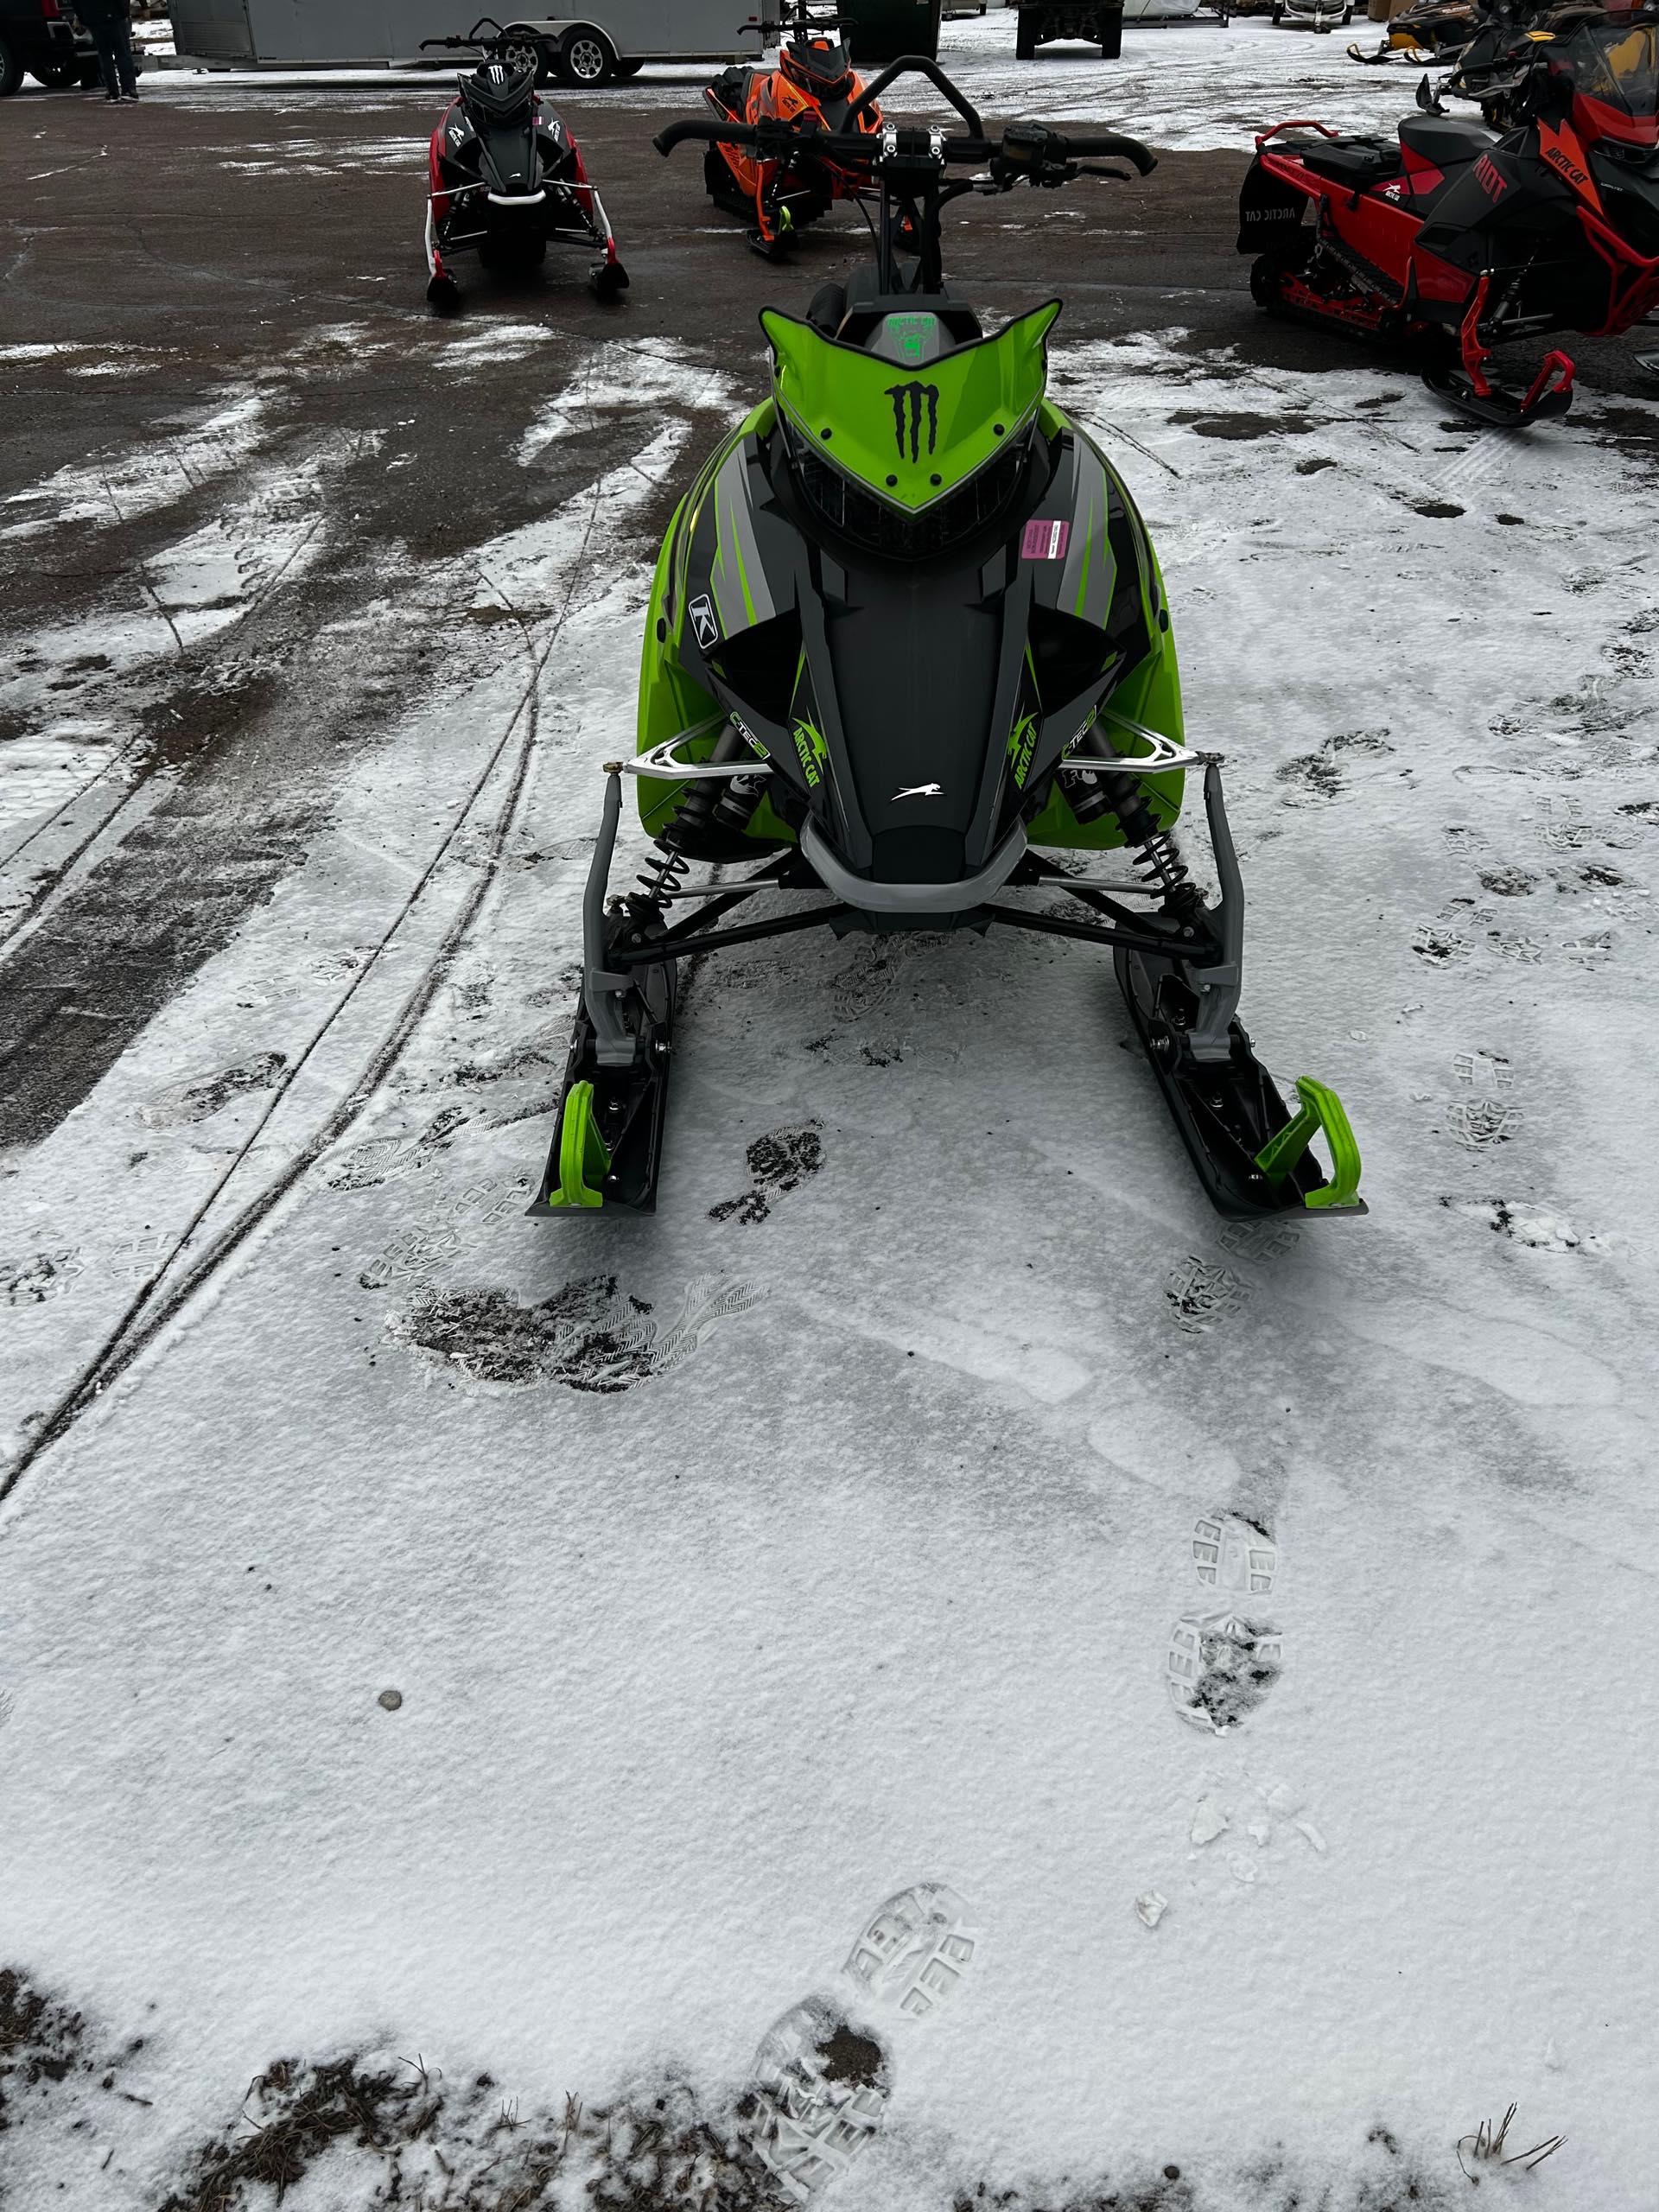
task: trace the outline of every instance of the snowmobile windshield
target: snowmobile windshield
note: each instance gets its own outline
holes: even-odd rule
[[[802,36],[791,41],[782,50],[781,61],[785,74],[819,99],[841,95],[851,86],[851,67],[845,47],[830,39]]]
[[[1011,323],[995,336],[952,346],[938,315],[924,308],[888,315],[868,348],[841,343],[804,321],[769,309],[760,318],[774,356],[773,388],[798,459],[853,481],[901,515],[918,515],[949,499],[1022,444],[1046,389],[1047,334],[1062,309],[1052,301]]]
[[[1659,26],[1651,19],[1623,28],[1615,21],[1582,25],[1569,37],[1567,59],[1580,97],[1611,114],[1598,118],[1616,137],[1653,138],[1656,114],[1659,112]],[[1647,127],[1632,131],[1631,123]]]
[[[491,122],[504,124],[518,121],[529,113],[535,91],[534,69],[513,71],[499,63],[486,64],[461,84],[463,98],[474,111]]]

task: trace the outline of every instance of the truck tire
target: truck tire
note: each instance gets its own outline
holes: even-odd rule
[[[79,83],[80,72],[77,63],[42,63],[31,66],[29,73],[46,89],[67,89]]]
[[[16,92],[22,80],[23,69],[9,42],[0,35],[0,97],[10,96]]]
[[[1036,59],[1038,49],[1038,18],[1036,10],[1020,8],[1017,16],[1015,57],[1021,61]]]
[[[588,25],[579,25],[566,33],[558,50],[557,73],[564,83],[582,89],[594,89],[612,80],[615,70],[616,54],[603,33]]]

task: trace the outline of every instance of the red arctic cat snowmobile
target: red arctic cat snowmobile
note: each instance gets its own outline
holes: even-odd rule
[[[763,35],[782,35],[778,68],[739,65],[727,69],[704,93],[718,120],[740,125],[792,124],[800,135],[800,152],[772,158],[753,149],[723,143],[708,148],[704,169],[706,187],[717,206],[753,221],[749,243],[767,259],[782,258],[791,233],[821,217],[836,199],[855,197],[868,180],[813,146],[813,135],[852,130],[864,137],[878,137],[882,126],[880,109],[872,103],[849,122],[849,111],[865,89],[838,35],[842,18],[811,16],[806,0],[784,1],[784,21],[760,25]]]
[[[1418,101],[1427,111],[1402,120],[1394,140],[1341,136],[1316,123],[1285,123],[1262,136],[1241,195],[1238,251],[1255,255],[1251,292],[1262,306],[1379,340],[1429,339],[1441,357],[1424,375],[1430,387],[1478,421],[1513,426],[1564,412],[1571,402],[1573,364],[1553,351],[1524,392],[1499,388],[1487,373],[1495,345],[1567,328],[1603,337],[1630,330],[1659,304],[1659,3],[1643,3],[1560,30],[1528,33],[1506,99],[1516,124],[1501,135],[1438,112],[1423,86]],[[1295,130],[1318,133],[1313,140],[1284,141]]]
[[[480,51],[486,57],[474,74],[459,79],[456,96],[433,131],[429,150],[429,188],[425,241],[429,272],[428,301],[442,312],[457,308],[461,295],[448,263],[460,251],[477,251],[486,268],[521,271],[540,264],[550,242],[583,246],[596,255],[589,281],[601,299],[612,300],[629,286],[601,201],[588,179],[580,150],[561,119],[543,104],[536,91],[534,55],[488,17],[480,19],[466,36],[424,40],[422,47]]]

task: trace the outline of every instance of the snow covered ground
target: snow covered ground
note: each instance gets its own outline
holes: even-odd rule
[[[1480,437],[1398,380],[1263,369],[1167,330],[1057,352],[1055,388],[1115,453],[1160,544],[1196,734],[1223,751],[1251,906],[1244,1013],[1268,1062],[1341,1088],[1367,1157],[1367,1219],[1257,1230],[1222,1225],[1202,1203],[1100,959],[1044,940],[793,941],[699,971],[686,1001],[659,1211],[654,1220],[525,1221],[565,1046],[601,760],[628,747],[652,518],[761,372],[747,346],[715,369],[675,340],[622,340],[571,360],[556,329],[496,321],[413,342],[521,352],[525,404],[499,464],[548,474],[543,517],[452,561],[410,554],[341,645],[368,661],[418,606],[444,642],[429,683],[337,770],[294,865],[50,1135],[0,1159],[0,1446],[16,1479],[0,1514],[0,1952],[86,2012],[90,2073],[14,2081],[0,2169],[23,2209],[156,2206],[237,2118],[244,2085],[276,2060],[365,2053],[533,2121],[661,2094],[730,2130],[770,2024],[819,1990],[881,2037],[870,2094],[886,2122],[827,2205],[936,2212],[983,2189],[1020,2207],[1370,2212],[1468,2199],[1456,2145],[1519,2099],[1510,2149],[1569,2139],[1535,2174],[1486,2172],[1486,2194],[1548,2212],[1648,2212],[1659,2166],[1653,1998],[1652,1357],[1659,569],[1650,536],[1654,409],[1597,404],[1516,440]],[[111,582],[99,634],[10,636],[0,931],[48,941],[83,873],[123,834],[132,730],[78,722],[67,679],[89,656],[125,656],[138,690],[188,643],[226,657],[351,528],[341,447],[276,448],[260,392],[225,391],[164,456],[113,448],[0,512],[18,559],[143,512],[156,550]],[[880,1901],[928,1879],[972,1960],[938,2019],[860,2005],[839,1970]],[[284,2200],[297,2211],[401,2202],[575,2202],[448,2195],[460,2120],[395,2161],[342,2140]],[[1217,1616],[1251,1622],[1259,1660],[1215,1734],[1177,1710],[1170,1655],[1227,1647]],[[561,499],[558,444],[605,416],[628,459]],[[346,327],[293,334],[286,373],[320,376]],[[1257,33],[1144,33],[1223,61]],[[219,522],[166,518],[218,481]],[[539,398],[535,365],[556,356],[572,381]]]

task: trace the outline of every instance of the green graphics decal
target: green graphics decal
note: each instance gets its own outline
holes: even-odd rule
[[[828,779],[829,764],[827,746],[822,734],[813,723],[803,718],[794,723],[793,734],[804,777],[810,788],[816,789]]]
[[[877,340],[870,350],[907,367],[916,367],[935,358],[942,348],[938,317],[930,312],[892,313],[886,317]]]
[[[1024,790],[1038,736],[1038,717],[1029,712],[1016,721],[1009,738],[1007,750],[1016,789]]]
[[[1033,417],[1041,402],[1046,378],[1046,336],[1061,309],[1052,302],[1013,322],[998,334],[925,361],[922,374],[895,378],[893,360],[830,340],[812,325],[771,309],[760,317],[774,355],[774,391],[797,435],[826,461],[903,511],[916,512],[950,495],[990,461]]]

